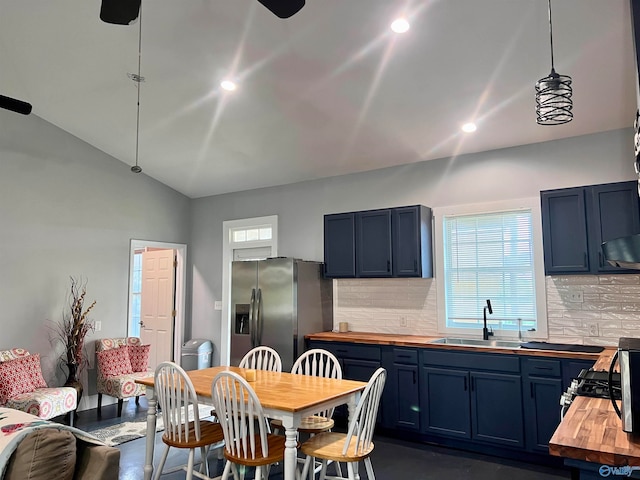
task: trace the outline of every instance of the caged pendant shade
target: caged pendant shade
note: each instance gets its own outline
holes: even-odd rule
[[[548,0],[548,9],[551,57],[551,71],[549,75],[539,80],[535,85],[536,97],[536,120],[539,125],[558,125],[570,122],[573,118],[572,89],[571,85],[572,81],[571,77],[556,73],[554,66],[553,41],[551,9],[551,0]]]

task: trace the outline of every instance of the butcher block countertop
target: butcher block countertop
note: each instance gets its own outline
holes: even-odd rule
[[[513,354],[536,356],[597,360],[601,354],[595,353],[573,352],[551,350],[543,350],[499,347],[499,348],[484,347],[449,344],[435,344],[430,342],[444,336],[429,336],[386,334],[379,333],[357,332],[322,332],[308,335],[304,338],[309,340],[372,344],[414,347],[472,351],[490,353]]]
[[[594,398],[579,396],[572,403],[549,443],[549,450],[552,455],[586,461],[599,464],[621,466],[627,465],[634,466],[640,466],[640,437],[634,437],[622,430],[622,424],[614,410],[609,399]],[[599,370],[608,370],[611,358],[615,352],[615,348],[606,348],[593,368]]]

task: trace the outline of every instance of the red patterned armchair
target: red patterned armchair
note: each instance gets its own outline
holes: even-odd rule
[[[148,370],[149,345],[142,345],[139,337],[125,337],[123,338],[108,338],[97,340],[95,344],[97,373],[98,412],[100,416],[103,394],[118,398],[118,416],[122,415],[123,398],[136,397],[136,405],[140,396],[145,394],[145,386],[135,383],[136,379],[152,376],[154,372]]]
[[[9,350],[0,351],[0,406],[20,410],[44,419],[48,419],[74,411],[77,407],[77,390],[72,387],[48,387],[42,375],[39,353],[32,355],[26,350],[19,347]],[[73,423],[73,412],[69,417],[71,426]]]

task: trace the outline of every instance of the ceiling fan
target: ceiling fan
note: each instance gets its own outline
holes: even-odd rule
[[[102,0],[100,14],[100,19],[106,23],[122,25],[127,25],[133,22],[138,16],[141,0]],[[264,6],[280,18],[289,18],[300,10],[305,4],[305,0],[257,0]]]
[[[32,110],[32,104],[16,99],[2,95],[0,95],[0,108],[6,109],[14,112],[26,115],[30,114]]]

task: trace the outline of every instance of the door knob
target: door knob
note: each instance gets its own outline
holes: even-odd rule
[[[144,321],[139,321],[140,326],[144,327],[145,326],[143,322]]]

